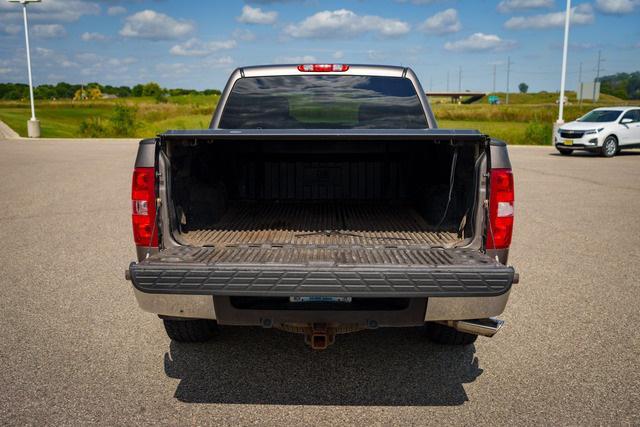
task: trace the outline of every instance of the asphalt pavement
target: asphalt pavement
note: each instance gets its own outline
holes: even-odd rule
[[[516,182],[517,218],[510,261],[522,275],[504,314],[506,325],[494,339],[481,338],[469,348],[450,348],[428,343],[419,328],[368,331],[338,337],[335,346],[316,354],[304,345],[301,336],[256,328],[223,327],[215,341],[201,346],[171,343],[157,318],[138,309],[129,283],[124,280],[124,269],[135,256],[130,227],[130,178],[136,150],[136,141],[0,140],[0,424],[236,424],[463,424],[467,425],[546,424],[640,424],[640,150],[607,159],[585,154],[563,157],[545,147],[510,147]]]

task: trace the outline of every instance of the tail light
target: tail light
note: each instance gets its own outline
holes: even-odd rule
[[[343,64],[304,64],[297,67],[299,71],[304,72],[344,72],[349,70],[349,65]]]
[[[156,225],[156,205],[155,182],[155,169],[147,167],[139,167],[134,170],[132,182],[132,218],[134,241],[137,246],[154,247],[158,247],[158,231]]]
[[[490,175],[490,192],[489,215],[490,227],[487,231],[487,241],[486,245],[487,249],[504,249],[509,247],[511,243],[514,220],[514,181],[511,169],[492,169]]]

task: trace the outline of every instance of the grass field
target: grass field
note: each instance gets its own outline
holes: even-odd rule
[[[41,122],[42,136],[69,138],[85,136],[80,130],[82,122],[104,123],[104,129],[100,129],[99,135],[106,137],[118,136],[139,137],[151,137],[168,129],[206,128],[219,99],[218,95],[187,95],[172,97],[165,103],[159,103],[151,98],[129,98],[121,100],[109,100],[74,102],[66,100],[56,101],[38,101],[36,105],[37,115]],[[510,105],[488,105],[486,99],[472,105],[458,105],[447,103],[440,99],[432,99],[433,108],[440,127],[477,129],[493,137],[504,140],[511,144],[550,144],[551,125],[557,118],[556,94],[550,93],[532,94],[510,94]],[[26,123],[30,115],[29,102],[0,102],[0,118],[22,136],[26,136]],[[134,126],[123,135],[115,135],[109,126],[117,105],[124,105],[132,108]],[[568,93],[570,105],[565,108],[565,121],[574,120],[593,108],[594,104],[586,103],[579,107],[574,94]],[[597,106],[626,104],[621,100],[604,94]],[[497,94],[503,101],[505,94]]]

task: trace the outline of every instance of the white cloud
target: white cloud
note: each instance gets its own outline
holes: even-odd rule
[[[446,50],[457,52],[491,51],[500,51],[509,49],[515,47],[515,42],[511,40],[505,40],[496,35],[480,33],[475,33],[468,37],[468,38],[452,42],[447,42],[444,46]]]
[[[252,31],[246,29],[242,29],[238,28],[233,31],[232,35],[234,39],[245,41],[251,41],[255,40],[256,36],[255,35]]]
[[[46,0],[35,5],[29,9],[29,19],[35,21],[62,22],[74,22],[86,15],[97,15],[101,12],[98,4],[81,0]],[[0,1],[0,21],[22,20],[22,11],[20,5],[4,1]]]
[[[635,8],[640,5],[640,0],[597,0],[595,4],[597,9],[601,12],[606,14],[619,15],[623,15],[628,14],[634,12]]]
[[[19,25],[15,24],[6,24],[8,25],[3,25],[0,29],[0,33],[2,33],[10,35],[15,35],[20,33],[23,31],[23,27]]]
[[[124,14],[128,11],[127,10],[126,8],[122,6],[111,6],[113,7],[108,7],[107,12],[108,16],[114,16]]]
[[[317,61],[316,57],[309,55],[302,56],[279,56],[274,59],[274,63],[279,64],[287,64],[291,63],[292,64],[313,63]]]
[[[431,4],[442,1],[443,0],[396,0],[396,2],[401,3],[405,3],[409,2],[416,5],[420,5]]]
[[[344,52],[340,50],[336,51],[335,51],[332,56],[335,59],[340,59],[344,58]]]
[[[109,38],[105,35],[100,33],[92,32],[86,32],[81,35],[81,39],[84,41],[104,41],[108,39]]]
[[[134,14],[126,18],[125,23],[119,34],[126,37],[138,38],[152,40],[167,40],[180,38],[192,33],[195,29],[194,24],[188,21],[182,20],[177,20],[167,15],[151,10],[145,10]]]
[[[37,25],[33,26],[32,30],[35,37],[42,38],[58,38],[66,36],[67,32],[63,26],[59,24],[47,24],[45,25]]]
[[[265,25],[272,24],[276,22],[278,17],[278,13],[274,11],[266,12],[259,8],[254,8],[246,4],[242,9],[242,13],[237,19],[238,22],[249,24],[261,24]]]
[[[497,10],[502,13],[508,13],[520,10],[534,9],[541,8],[552,8],[554,5],[554,0],[501,0],[497,7]]]
[[[201,57],[209,55],[220,50],[224,50],[233,48],[237,45],[235,40],[217,41],[213,41],[205,42],[196,38],[193,38],[185,42],[174,46],[170,49],[170,53],[177,56],[184,56]]]
[[[504,26],[508,29],[543,29],[557,27],[563,27],[565,22],[565,11],[522,17],[514,17],[505,22]],[[592,6],[588,3],[584,3],[571,9],[571,23],[574,25],[584,25],[593,23],[595,19]]]
[[[459,19],[457,9],[449,8],[430,17],[421,24],[419,28],[422,31],[433,34],[441,34],[454,33],[460,31],[462,27],[461,23]]]
[[[343,9],[332,11],[322,11],[308,17],[297,24],[288,25],[284,30],[285,34],[295,38],[345,38],[369,32],[379,34],[380,36],[391,37],[403,35],[409,32],[411,28],[409,24],[403,21],[371,15],[360,16],[352,11]]]

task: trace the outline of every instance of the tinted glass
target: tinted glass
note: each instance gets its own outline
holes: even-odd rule
[[[633,122],[637,122],[640,121],[640,110],[630,110],[623,116],[623,120],[625,118],[629,118],[633,120]]]
[[[222,114],[220,127],[230,129],[419,129],[428,127],[424,113],[414,87],[410,80],[405,78],[363,76],[306,75],[302,76],[276,76],[253,78],[243,78],[237,81],[233,88]]]
[[[577,121],[584,122],[612,122],[616,120],[620,115],[622,111],[610,110],[596,110],[592,111],[581,118]]]

